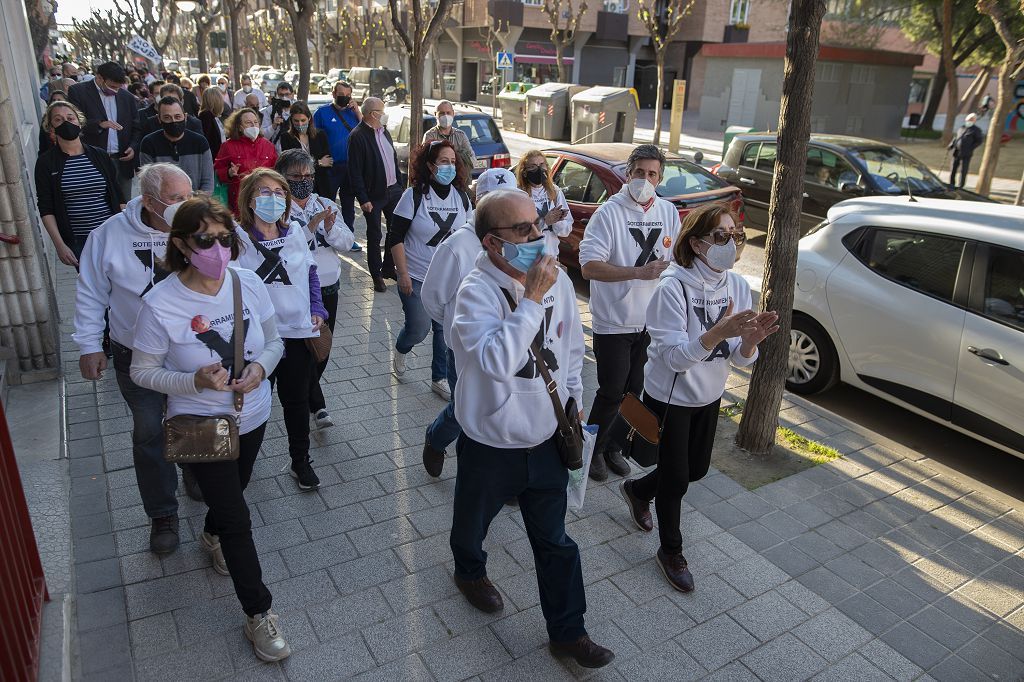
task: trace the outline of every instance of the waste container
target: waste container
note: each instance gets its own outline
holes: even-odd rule
[[[497,97],[502,114],[502,129],[517,132],[526,132],[527,92],[535,86],[529,83],[509,82]]]
[[[572,132],[571,139],[573,143],[618,142],[632,143],[638,110],[638,98],[635,89],[599,86],[588,89],[575,95],[572,99]]]
[[[753,131],[753,128],[745,126],[737,126],[735,125],[727,127],[724,136],[723,141],[722,158],[724,159],[727,151],[734,137],[738,135],[749,133]]]
[[[588,89],[588,86],[551,82],[537,86],[527,93],[528,108],[527,119],[529,137],[558,141],[570,140],[571,132],[571,118],[569,114],[570,101],[575,95]]]

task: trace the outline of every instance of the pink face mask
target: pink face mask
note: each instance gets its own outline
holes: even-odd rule
[[[223,276],[231,257],[231,249],[215,242],[209,249],[193,250],[190,259],[190,264],[199,272],[206,277],[219,280]]]

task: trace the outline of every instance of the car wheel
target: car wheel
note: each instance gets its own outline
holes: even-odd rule
[[[794,393],[806,395],[822,392],[836,384],[839,379],[838,362],[835,349],[826,332],[815,321],[801,315],[795,315],[792,324],[788,366],[789,371],[786,382],[786,388]]]

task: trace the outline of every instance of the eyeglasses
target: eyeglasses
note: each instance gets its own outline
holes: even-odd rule
[[[524,166],[524,171],[528,172],[534,170],[542,170],[547,171],[547,166],[544,164],[537,164],[531,165]]]
[[[713,230],[708,236],[715,245],[726,245],[730,239],[735,240],[736,244],[740,245],[744,244],[746,240],[746,236],[745,232],[741,230],[737,232],[728,232],[720,230]]]
[[[513,230],[519,237],[526,237],[530,236],[535,228],[539,231],[542,219],[538,217],[535,221],[519,223],[511,226],[494,228],[493,231],[508,230]]]
[[[256,194],[259,196],[264,197],[274,196],[278,197],[283,198],[287,197],[287,192],[282,189],[272,189],[263,187],[256,190]]]
[[[311,173],[301,174],[294,174],[290,173],[286,174],[286,178],[290,180],[299,181],[311,179],[315,179],[315,175]]]
[[[230,232],[216,235],[205,233],[192,234],[191,238],[198,250],[205,250],[211,248],[215,242],[219,243],[223,248],[230,248],[235,245],[237,239],[235,234]]]

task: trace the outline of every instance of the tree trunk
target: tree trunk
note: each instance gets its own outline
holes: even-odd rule
[[[199,69],[201,73],[209,73],[209,68],[207,52],[209,41],[210,27],[213,24],[206,24],[197,18],[195,19],[196,29],[196,47],[197,57],[199,64]]]
[[[977,112],[981,100],[984,96],[991,78],[993,69],[989,66],[983,66],[976,79],[977,86],[965,103],[962,110],[968,112]]]
[[[304,102],[308,100],[310,86],[309,79],[311,71],[311,56],[308,38],[310,34],[311,10],[293,14],[293,33],[296,37],[295,42],[296,54],[298,63],[299,79],[297,99]]]
[[[996,103],[992,113],[984,147],[984,151],[979,171],[976,192],[985,196],[989,195],[999,157],[1001,141],[1005,121],[1014,104],[1013,94],[1014,86],[1012,75],[1016,65],[1012,55],[1008,55],[1000,68]]]
[[[558,77],[560,82],[565,83],[569,83],[566,66],[564,62],[564,54],[565,46],[560,38],[556,38],[555,32],[552,32],[552,39],[556,52],[556,61],[558,72]]]
[[[418,145],[423,138],[423,99],[425,59],[423,45],[415,45],[413,52],[408,55],[409,67],[408,74],[409,78],[410,114],[410,132],[409,139],[411,145]]]
[[[746,403],[736,441],[739,447],[758,455],[768,454],[774,446],[785,379],[788,373],[788,356],[803,187],[803,180],[806,167],[806,149],[809,138],[816,57],[818,52],[822,19],[825,12],[825,0],[791,0],[778,137],[778,155],[773,177],[765,258],[766,264],[760,310],[778,311],[780,330],[760,344],[760,356],[754,367]]]
[[[243,68],[239,35],[239,22],[242,9],[241,5],[236,5],[232,3],[229,12],[229,22],[231,61],[231,65],[235,75],[235,84],[240,87]]]
[[[1022,176],[1021,180],[1015,199],[1015,205],[1019,206],[1024,205],[1024,172],[1022,172]]]
[[[959,87],[956,75],[956,67],[953,61],[952,32],[953,16],[953,0],[943,0],[942,55],[942,67],[945,73],[948,90],[946,119],[943,130],[942,143],[947,146],[952,139],[955,128],[955,122],[959,107]]]
[[[660,140],[664,102],[665,55],[666,45],[663,49],[656,52],[657,74],[657,88],[655,106],[655,113],[653,139],[652,141],[655,146],[660,145]]]
[[[934,120],[940,104],[942,96],[945,90],[947,82],[946,72],[941,68],[933,78],[932,86],[919,127],[925,129],[932,129],[934,124]]]

